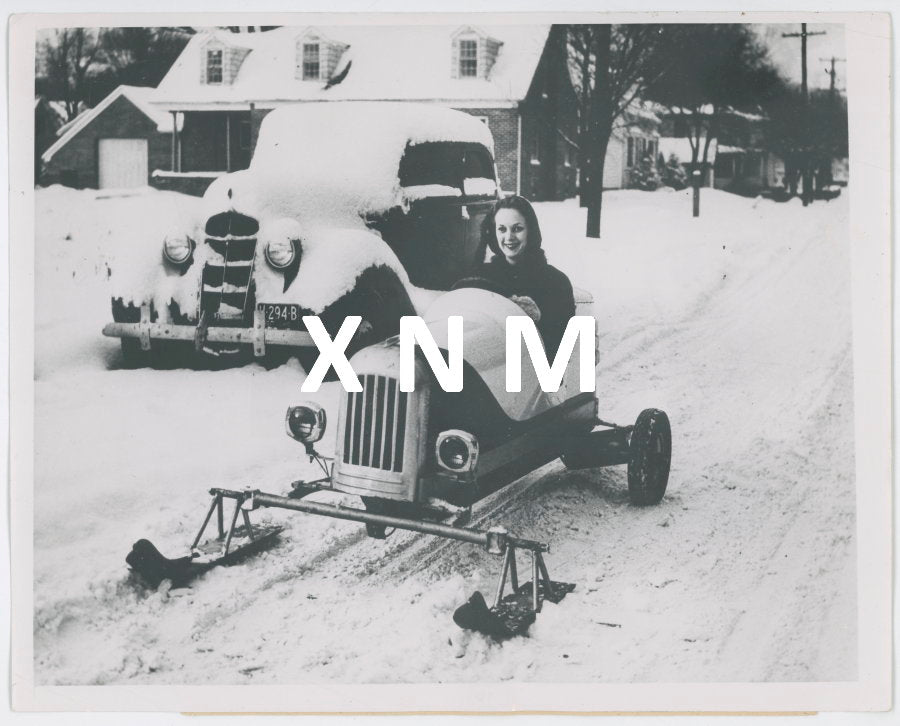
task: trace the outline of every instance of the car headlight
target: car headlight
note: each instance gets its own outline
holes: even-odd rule
[[[164,240],[163,253],[166,259],[171,263],[175,265],[182,265],[190,258],[194,248],[194,241],[186,235],[179,234],[167,235]]]
[[[289,436],[301,442],[310,444],[319,441],[324,434],[326,427],[326,416],[324,408],[315,403],[307,402],[306,403],[288,408],[286,415],[286,429]]]
[[[443,468],[454,473],[470,472],[475,468],[478,456],[478,442],[474,436],[461,430],[449,430],[438,434],[435,451],[438,464]]]
[[[294,262],[298,255],[299,241],[291,239],[278,239],[267,242],[265,249],[265,256],[268,263],[274,268],[278,270],[283,270],[291,266]]]

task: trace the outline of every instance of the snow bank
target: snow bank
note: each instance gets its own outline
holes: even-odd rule
[[[166,234],[189,234],[195,230],[199,200],[193,197],[146,188],[121,195],[110,195],[105,191],[72,189],[56,185],[36,192],[36,216],[40,230],[38,242],[35,246],[36,282],[35,317],[39,329],[54,331],[50,336],[37,336],[36,364],[38,376],[64,362],[67,367],[77,363],[92,367],[105,364],[97,356],[97,341],[103,325],[111,321],[110,298],[122,295],[127,299],[154,299],[158,306],[167,304],[177,281],[162,264],[162,246]],[[110,341],[114,351],[118,343]]]

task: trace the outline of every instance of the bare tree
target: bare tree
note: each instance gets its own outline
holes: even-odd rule
[[[142,86],[157,86],[184,48],[194,31],[190,28],[180,27],[120,27],[104,29],[101,40],[104,54],[115,76],[115,83]]]
[[[102,57],[100,35],[98,29],[80,28],[65,28],[49,31],[40,44],[39,51],[43,55],[49,96],[64,101],[68,121],[78,116],[80,103],[85,99],[86,83],[88,75]]]
[[[664,62],[667,68],[665,82],[648,89],[649,97],[669,107],[671,114],[683,120],[689,130],[688,136],[692,154],[690,168],[693,191],[693,217],[700,215],[700,190],[709,172],[709,153],[712,141],[718,137],[723,115],[732,111],[757,109],[781,83],[776,71],[769,61],[766,52],[748,25],[736,24],[688,24],[677,27],[668,46]]]
[[[605,159],[610,137],[616,124],[639,99],[644,90],[660,82],[667,68],[661,59],[667,55],[664,51],[672,26],[645,24],[641,25],[569,25],[568,32],[569,66],[579,103],[580,204],[588,209],[586,235],[599,239]]]

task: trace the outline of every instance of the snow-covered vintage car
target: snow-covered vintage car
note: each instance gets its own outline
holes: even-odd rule
[[[383,538],[395,527],[477,544],[504,558],[492,608],[478,592],[453,616],[458,624],[502,639],[526,631],[545,599],[556,603],[575,586],[550,580],[543,558],[547,544],[517,537],[500,527],[483,530],[467,527],[473,503],[558,457],[571,469],[627,464],[628,489],[633,504],[656,504],[663,497],[668,481],[671,453],[671,431],[666,413],[656,409],[643,410],[634,425],[621,426],[600,420],[595,392],[581,392],[577,355],[571,356],[558,391],[544,392],[529,356],[522,356],[521,391],[506,391],[506,318],[522,315],[522,309],[505,297],[485,289],[467,287],[444,293],[422,315],[439,349],[448,350],[448,317],[463,316],[463,389],[456,393],[443,390],[420,350],[416,355],[414,391],[400,391],[400,342],[396,335],[358,351],[349,361],[362,386],[362,392],[345,392],[337,412],[334,458],[320,455],[315,448],[329,426],[324,408],[308,401],[287,408],[286,433],[303,444],[308,455],[319,462],[324,476],[316,481],[295,481],[286,495],[215,488],[207,515],[189,553],[180,559],[167,559],[147,540],[138,541],[126,561],[153,585],[167,578],[180,585],[199,573],[265,546],[279,533],[280,527],[253,527],[248,514],[261,507],[274,507],[365,523],[369,536]],[[359,495],[364,506],[355,508],[305,499],[317,491]],[[530,552],[532,583],[518,584],[515,551]],[[199,545],[214,512],[218,512],[218,534],[204,546]],[[223,527],[225,499],[235,501],[230,528]],[[578,315],[590,315],[590,297],[578,296]],[[245,526],[235,528],[240,511]],[[503,597],[507,580],[513,592]]]
[[[364,322],[351,350],[396,333],[401,315],[414,314],[415,287],[445,291],[485,256],[480,224],[498,195],[492,138],[486,125],[471,115],[441,107],[402,103],[306,103],[274,110],[264,118],[250,168],[217,178],[203,197],[201,219],[164,237],[157,270],[140,270],[113,281],[112,322],[104,328],[104,335],[119,337],[127,364],[169,359],[179,352],[201,351],[216,355],[246,351],[262,358],[276,349],[316,356],[302,322],[303,315],[319,315],[332,337],[347,315],[362,315]]]

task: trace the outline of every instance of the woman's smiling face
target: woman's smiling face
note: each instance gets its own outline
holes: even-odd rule
[[[515,264],[524,255],[528,242],[528,228],[525,218],[518,210],[510,208],[502,208],[496,212],[494,221],[497,240],[500,249],[509,264]]]

